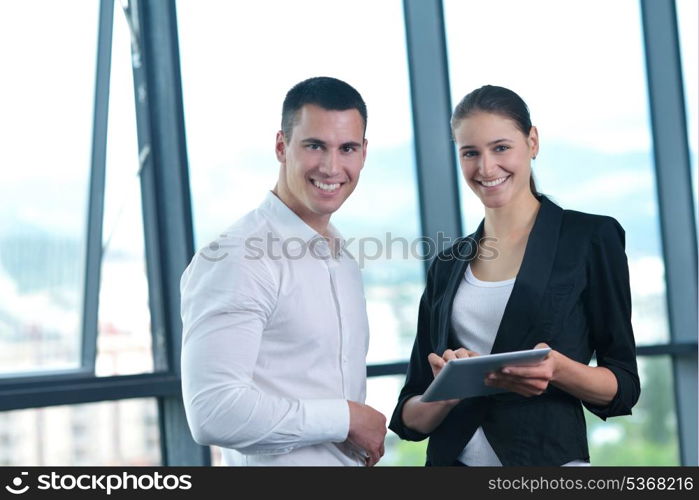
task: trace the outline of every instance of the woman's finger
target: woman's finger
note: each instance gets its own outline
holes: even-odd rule
[[[455,354],[456,358],[467,358],[471,357],[470,353],[471,352],[464,348],[460,348],[455,351]]]
[[[548,380],[544,378],[523,378],[495,373],[491,373],[484,379],[484,384],[488,386],[501,388],[527,397],[542,394],[547,388],[549,384]]]
[[[432,367],[437,368],[441,368],[445,365],[445,360],[440,356],[435,353],[430,353],[428,357],[428,361]]]
[[[548,363],[541,363],[541,364],[526,366],[509,366],[505,367],[501,370],[502,374],[523,378],[544,379],[550,380],[553,375],[552,366]]]

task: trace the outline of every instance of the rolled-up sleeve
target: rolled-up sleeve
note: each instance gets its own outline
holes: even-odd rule
[[[587,265],[587,288],[584,294],[584,298],[591,336],[597,359],[597,365],[608,369],[616,376],[618,387],[617,392],[611,402],[604,406],[598,406],[587,403],[583,403],[587,409],[604,420],[609,417],[630,414],[640,395],[640,385],[637,368],[635,342],[631,321],[631,299],[627,258],[624,250],[625,240],[623,228],[613,219],[609,218],[597,231],[590,243]]]
[[[293,399],[262,392],[254,383],[253,376],[264,329],[275,307],[278,287],[273,272],[263,259],[243,259],[229,248],[229,255],[221,261],[213,261],[200,254],[196,255],[181,278],[181,312],[183,324],[183,341],[181,361],[183,399],[189,426],[195,441],[203,445],[215,445],[235,449],[246,454],[276,454],[288,452],[298,447],[328,442],[342,442],[347,438],[349,427],[349,407],[344,399]]]

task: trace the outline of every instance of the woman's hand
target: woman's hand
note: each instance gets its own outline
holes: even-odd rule
[[[488,386],[499,387],[526,397],[540,395],[547,389],[549,384],[553,381],[557,370],[557,351],[550,351],[545,358],[536,364],[524,365],[515,365],[507,366],[496,372],[492,372],[487,375],[484,382]],[[544,348],[549,347],[546,343],[538,343],[535,348]]]
[[[438,354],[434,353],[429,354],[428,361],[432,369],[434,377],[436,378],[448,361],[455,359],[472,357],[480,355],[478,353],[462,348],[456,350],[448,349],[440,356]]]
[[[478,356],[479,354],[473,351],[464,348],[460,348],[456,350],[448,349],[440,356],[435,353],[431,353],[428,357],[428,361],[432,369],[435,379],[449,360]],[[453,407],[461,400],[459,399],[452,399],[436,402],[444,406]]]
[[[402,419],[405,425],[409,428],[424,434],[430,434],[433,430],[439,426],[448,414],[462,400],[458,399],[453,399],[430,402],[422,402],[420,396],[414,396],[406,401],[403,407],[402,415]],[[478,353],[462,348],[455,350],[447,349],[441,356],[435,353],[429,354],[428,361],[435,377],[440,373],[448,361],[455,359],[478,356]]]

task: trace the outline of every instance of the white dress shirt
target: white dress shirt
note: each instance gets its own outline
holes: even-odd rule
[[[183,333],[182,364],[183,399],[189,425],[196,442],[223,447],[224,463],[231,465],[364,465],[364,459],[345,442],[349,429],[349,410],[347,399],[364,403],[366,391],[366,355],[368,347],[368,322],[359,266],[347,252],[332,252],[327,242],[270,191],[260,206],[240,219],[215,241],[197,253],[183,274],[181,284]],[[335,237],[341,238],[331,226],[330,231]]]

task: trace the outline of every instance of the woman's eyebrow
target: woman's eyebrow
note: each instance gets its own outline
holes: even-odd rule
[[[505,138],[500,138],[487,143],[487,146],[491,146],[498,143],[503,142],[513,142],[509,139]],[[473,145],[464,145],[459,148],[459,150],[468,149],[473,149],[477,147]]]

